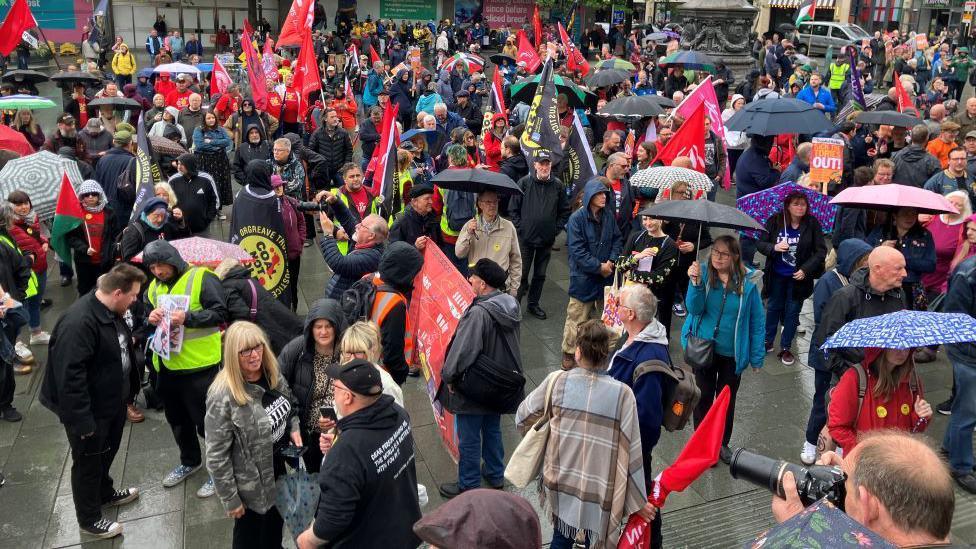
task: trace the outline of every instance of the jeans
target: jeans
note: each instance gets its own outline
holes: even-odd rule
[[[59,261],[59,273],[61,277],[70,279],[74,277],[74,271],[71,262]]]
[[[832,379],[832,373],[828,371],[815,369],[814,371],[815,391],[806,430],[805,441],[816,446],[820,434],[827,422],[827,417],[826,396],[830,388]]]
[[[790,349],[799,323],[799,314],[803,303],[793,299],[794,282],[792,278],[780,275],[773,272],[770,277],[770,284],[768,290],[768,295],[766,319],[766,330],[765,341],[768,347],[774,342],[779,325],[782,324],[783,328],[780,348],[784,350]]]
[[[462,276],[466,278],[468,277],[469,269],[467,259],[458,257],[455,252],[455,244],[445,243],[440,246],[440,248]]]
[[[480,465],[483,457],[485,466],[485,475],[490,485],[501,485],[504,480],[504,450],[500,426],[500,415],[494,414],[482,415],[458,413],[455,417],[458,434],[459,457],[458,470],[458,486],[463,490],[481,487],[481,471]]]
[[[164,367],[159,372],[159,391],[165,406],[165,417],[170,426],[180,451],[180,464],[190,467],[195,467],[203,463],[202,453],[198,437],[204,438],[204,423],[207,391],[219,369],[213,366],[204,370],[186,374],[176,374]]]
[[[972,436],[973,430],[976,425],[976,365],[958,362],[953,360],[953,377],[956,390],[956,394],[952,401],[951,414],[942,444],[944,448],[948,450],[950,468],[955,475],[971,474],[973,470],[974,460]]]
[[[67,436],[71,450],[72,461],[71,474],[72,497],[74,502],[77,520],[81,526],[90,526],[102,518],[101,505],[110,498],[114,491],[114,482],[109,474],[110,468],[119,448],[126,419],[125,409],[120,403],[117,415],[110,418],[95,419],[95,432],[85,439],[68,431]]]
[[[716,353],[714,357],[714,365],[712,369],[704,372],[695,372],[696,382],[701,391],[701,397],[693,413],[694,424],[696,429],[703,420],[705,416],[724,386],[730,386],[730,400],[727,412],[725,429],[722,442],[724,446],[728,446],[731,436],[733,425],[736,396],[741,380],[741,376],[736,374],[736,358],[723,356]]]
[[[37,294],[25,300],[25,304],[29,317],[29,326],[32,331],[39,330],[41,325],[41,319],[40,315],[41,303],[44,294],[46,283],[47,273],[36,273],[37,283]]]
[[[245,514],[234,521],[232,544],[232,549],[264,549],[281,547],[283,520],[276,507],[272,507],[265,513],[258,513],[254,510],[245,508]]]
[[[547,266],[551,256],[551,246],[535,247],[520,241],[520,246],[523,262],[523,269],[519,292],[519,302],[522,295],[528,294],[528,305],[538,305],[540,300],[544,283],[546,279]],[[531,283],[529,283],[530,269],[532,274]]]
[[[551,549],[573,549],[575,534],[571,537],[567,537],[561,534],[558,529],[553,529],[553,537],[549,547]],[[590,545],[588,538],[583,545],[588,549]]]

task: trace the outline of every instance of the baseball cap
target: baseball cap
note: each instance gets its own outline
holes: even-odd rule
[[[549,151],[545,150],[540,150],[535,153],[534,158],[534,162],[551,162],[551,155]]]
[[[326,368],[327,375],[342,382],[345,387],[355,394],[367,396],[375,396],[382,393],[382,384],[380,374],[376,366],[364,359],[354,359],[343,364],[332,364]]]
[[[330,65],[327,67],[327,71],[334,71],[336,70],[335,66]]]
[[[976,130],[972,131],[970,131],[965,135],[965,139],[969,139],[972,138],[976,139]]]
[[[69,113],[64,113],[58,117],[57,122],[59,124],[72,124],[76,121],[73,115]]]
[[[418,149],[414,143],[408,140],[400,144],[399,148],[409,152],[416,152]]]

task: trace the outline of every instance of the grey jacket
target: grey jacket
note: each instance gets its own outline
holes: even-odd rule
[[[261,403],[265,390],[259,385],[246,383],[245,388],[251,399],[246,405],[238,405],[226,387],[209,391],[207,397],[205,422],[206,466],[214,481],[217,495],[226,511],[234,510],[242,504],[259,513],[265,513],[275,504],[276,496],[271,421]],[[294,398],[284,378],[280,376],[275,390],[294,403]],[[299,418],[292,412],[289,423],[291,433],[299,432]]]

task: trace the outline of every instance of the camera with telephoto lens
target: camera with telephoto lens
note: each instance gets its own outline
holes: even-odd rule
[[[329,212],[329,207],[325,199],[319,202],[305,201],[299,202],[296,206],[296,210],[303,212]]]
[[[745,480],[758,486],[764,487],[780,497],[785,498],[782,483],[783,475],[788,471],[792,473],[796,481],[797,491],[804,507],[824,498],[843,511],[846,492],[845,483],[847,476],[839,467],[816,465],[807,467],[769,458],[740,448],[734,452],[729,465],[730,473],[733,478]]]

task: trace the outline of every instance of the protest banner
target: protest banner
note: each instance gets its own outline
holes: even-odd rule
[[[409,313],[414,328],[415,348],[413,360],[422,370],[434,417],[446,448],[454,460],[458,460],[458,440],[453,415],[442,407],[435,399],[441,380],[441,372],[448,347],[461,317],[475,297],[470,285],[437,246],[425,246],[423,268],[414,280],[414,284]]]
[[[842,176],[844,161],[843,157],[844,151],[844,143],[841,139],[825,138],[814,138],[812,142],[813,146],[810,162],[810,170],[809,174],[811,183],[819,184],[822,193],[826,194],[829,184],[840,185]]]
[[[482,15],[487,22],[489,27],[493,29],[506,26],[518,29],[531,20],[533,13],[534,2],[530,0],[484,0],[483,5],[483,11]]]

